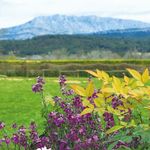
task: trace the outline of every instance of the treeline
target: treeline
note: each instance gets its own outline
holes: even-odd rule
[[[3,55],[7,55],[11,52],[18,56],[34,55],[49,54],[53,53],[54,51],[58,51],[65,50],[65,54],[67,52],[68,55],[76,54],[83,55],[92,51],[109,51],[119,54],[120,56],[124,55],[127,51],[131,52],[135,50],[139,52],[150,52],[150,36],[146,36],[141,38],[137,37],[129,37],[118,36],[104,35],[49,35],[45,36],[41,36],[26,40],[6,40],[0,41],[0,54]]]

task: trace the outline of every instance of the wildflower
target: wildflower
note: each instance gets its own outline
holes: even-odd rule
[[[48,148],[44,146],[44,147],[36,149],[39,150],[53,150],[50,148],[46,149]]]
[[[43,87],[42,84],[38,83],[36,83],[36,84],[32,86],[32,91],[36,93],[37,92],[39,92],[43,91]]]
[[[60,145],[59,143],[60,147],[59,145],[59,150],[70,150],[70,149],[67,144],[67,142],[63,140],[60,140]]]
[[[39,76],[37,78],[37,83],[41,84],[45,84],[45,82],[43,78]]]
[[[32,91],[36,93],[37,92],[42,92],[43,90],[43,84],[45,84],[45,82],[43,78],[42,77],[38,77],[37,79],[37,83],[32,86]]]
[[[114,124],[114,119],[112,114],[107,112],[106,112],[103,114],[104,118],[104,119],[106,123],[106,128],[109,129],[114,126],[115,122]]]
[[[36,125],[35,122],[31,122],[30,124],[30,128],[31,130],[35,130],[36,129]]]
[[[8,145],[9,145],[11,141],[6,135],[4,138],[5,143]]]
[[[60,101],[62,99],[60,97],[56,96],[53,98],[56,103]]]
[[[12,123],[12,128],[15,129],[17,128],[17,124],[15,122],[13,125]]]
[[[65,87],[66,85],[66,77],[63,75],[62,74],[59,78],[59,83],[61,87]]]
[[[97,142],[99,139],[97,135],[95,135],[91,138],[95,141],[93,142]]]
[[[114,109],[119,106],[124,104],[123,103],[116,95],[112,100],[112,106]]]
[[[14,142],[12,143],[19,144],[19,135],[17,134],[13,134],[12,138],[10,139]]]
[[[0,122],[0,130],[4,128],[5,127],[5,123],[4,122]]]

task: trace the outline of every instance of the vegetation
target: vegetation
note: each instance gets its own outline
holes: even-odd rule
[[[125,60],[120,59],[116,59],[102,60],[104,59],[98,60],[71,60],[17,60],[13,59],[15,60],[0,60],[0,73],[1,75],[12,76],[24,76],[28,77],[33,76],[45,76],[56,77],[60,75],[60,74],[64,74],[68,76],[82,76],[86,77],[88,75],[83,71],[88,69],[93,70],[93,68],[98,68],[96,69],[104,70],[108,72],[112,75],[114,74],[118,76],[123,76],[123,73],[127,73],[128,72],[124,69],[127,68],[134,68],[140,71],[145,67],[150,67],[150,61],[149,59],[145,60],[133,60],[135,59],[129,60],[125,59]]]
[[[84,58],[93,57],[92,55],[97,58],[96,56],[99,56],[99,58],[107,58],[108,56],[112,58],[116,58],[124,56],[127,51],[131,52],[135,51],[142,52],[150,52],[149,42],[150,40],[150,36],[143,36],[140,38],[141,36],[132,36],[112,35],[59,35],[46,35],[48,36],[43,36],[32,38],[34,39],[22,40],[11,40],[5,41],[7,40],[0,41],[0,52],[3,56],[4,55],[12,54],[12,52],[17,56],[35,55],[39,55],[46,54],[48,58],[52,58],[59,59],[60,56],[73,58],[77,58],[81,56]],[[103,53],[103,56],[101,56],[101,53]],[[95,51],[94,53],[91,51]],[[95,54],[99,53],[99,55]],[[113,57],[110,56],[113,55]]]
[[[111,77],[105,71],[96,70],[96,72],[89,70],[85,71],[96,77],[96,79],[90,78],[87,81],[86,85],[80,86],[80,82],[76,83],[72,83],[68,86],[66,82],[67,81],[64,75],[61,75],[59,79],[60,89],[60,95],[52,98],[51,96],[46,96],[45,92],[45,82],[42,77],[38,77],[36,82],[32,87],[32,91],[41,95],[42,105],[42,116],[44,120],[44,130],[43,134],[38,134],[38,129],[35,122],[31,122],[30,126],[27,128],[24,126],[18,126],[15,124],[12,125],[13,135],[8,133],[5,127],[5,123],[1,121],[0,124],[0,129],[3,138],[0,141],[0,146],[5,147],[8,149],[13,147],[16,149],[25,149],[27,150],[40,148],[44,147],[52,149],[68,150],[73,149],[77,150],[84,149],[96,149],[94,150],[104,149],[113,150],[122,148],[127,149],[148,149],[150,146],[149,136],[150,128],[150,89],[150,81],[149,70],[147,69],[140,73],[133,69],[126,69],[132,77],[132,79],[125,75],[123,79],[118,78],[115,76]]]

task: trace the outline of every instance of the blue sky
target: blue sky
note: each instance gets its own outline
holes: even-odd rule
[[[32,19],[37,16],[46,15],[46,16],[54,14],[79,15],[95,15],[103,17],[110,17],[128,19],[140,20],[145,22],[149,22],[150,24],[150,0],[0,0],[0,28],[8,27],[18,25],[26,22]]]

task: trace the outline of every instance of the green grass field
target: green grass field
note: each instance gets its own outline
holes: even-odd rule
[[[0,78],[0,121],[4,121],[8,127],[10,127],[12,123],[16,123],[20,125],[24,124],[24,125],[28,126],[29,125],[31,121],[36,121],[36,122],[41,130],[41,128],[43,124],[43,122],[40,111],[41,111],[41,98],[39,94],[40,93],[33,93],[31,89],[32,86],[35,82],[35,78]],[[58,80],[57,78],[46,78],[46,83],[44,88],[44,92],[45,96],[51,95],[52,96],[60,95]],[[75,83],[79,80],[81,84],[85,84],[87,79],[83,78],[70,78],[67,80],[71,83]]]

